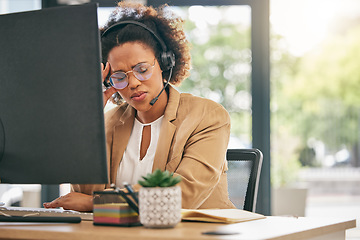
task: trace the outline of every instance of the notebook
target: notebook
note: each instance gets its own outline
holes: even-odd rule
[[[238,209],[182,209],[182,220],[189,221],[213,222],[216,223],[235,223],[248,221],[267,218],[265,216],[260,214]]]

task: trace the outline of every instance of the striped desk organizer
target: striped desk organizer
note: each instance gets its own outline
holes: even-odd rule
[[[137,212],[136,212],[131,208],[129,206],[124,199],[120,194],[114,191],[103,191],[101,192],[94,192],[93,204],[93,224],[96,225],[119,226],[137,226],[141,225],[139,220],[139,216]]]

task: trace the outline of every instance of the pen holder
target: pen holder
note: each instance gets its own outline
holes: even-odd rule
[[[129,205],[124,198],[119,192],[115,191],[98,191],[94,192],[93,203],[93,224],[96,225],[119,226],[137,226],[141,225],[139,220],[139,216],[137,212],[132,208]]]

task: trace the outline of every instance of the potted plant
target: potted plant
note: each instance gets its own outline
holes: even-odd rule
[[[181,187],[176,185],[182,180],[179,176],[175,176],[167,170],[163,171],[157,169],[152,173],[142,177],[144,179],[137,182],[142,186],[139,191],[139,213],[140,221],[145,227],[154,228],[171,228],[181,221]]]

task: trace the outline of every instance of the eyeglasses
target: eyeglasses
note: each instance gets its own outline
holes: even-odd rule
[[[109,80],[112,86],[117,89],[124,89],[128,84],[128,73],[132,72],[133,74],[138,80],[143,81],[147,80],[151,77],[153,72],[153,68],[155,65],[155,58],[154,60],[154,64],[152,65],[148,63],[140,63],[136,65],[133,69],[127,72],[119,71],[115,72],[110,76]]]

